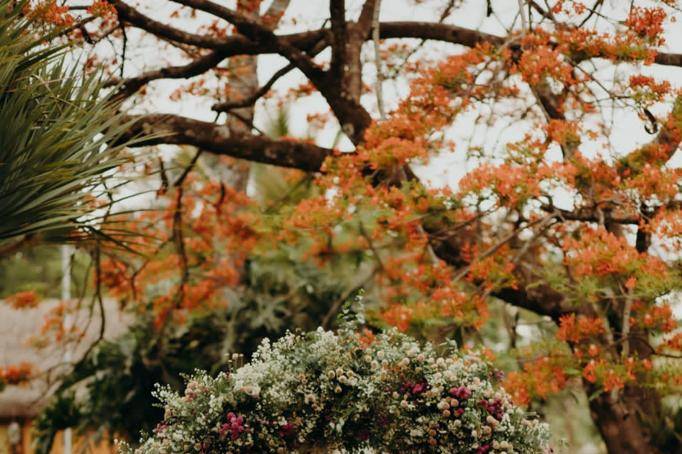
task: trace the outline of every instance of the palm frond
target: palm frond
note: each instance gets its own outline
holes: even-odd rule
[[[80,75],[77,68],[66,66],[63,46],[43,44],[45,36],[36,36],[21,13],[22,2],[0,0],[0,247],[27,235],[39,235],[47,239],[65,239],[77,233],[86,234],[93,228],[87,217],[99,207],[91,201],[103,190],[101,182],[125,161],[124,144],[118,139],[128,125],[123,122],[116,105],[104,95],[101,77]]]

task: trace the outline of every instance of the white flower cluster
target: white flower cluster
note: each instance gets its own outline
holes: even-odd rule
[[[337,333],[321,330],[301,335],[288,334],[273,344],[264,341],[250,363],[228,374],[223,373],[214,378],[200,372],[190,379],[182,396],[162,387],[155,394],[165,406],[165,418],[139,448],[122,447],[123,453],[153,453],[330,452],[387,452],[400,445],[402,451],[413,452],[497,454],[540,453],[547,451],[548,430],[546,426],[513,405],[507,395],[494,385],[494,371],[477,357],[461,355],[449,348],[440,356],[432,344],[423,345],[393,330],[376,336],[346,328]]]

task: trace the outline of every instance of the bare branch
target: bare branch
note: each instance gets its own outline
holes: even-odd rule
[[[206,48],[215,48],[220,47],[224,44],[224,40],[206,35],[200,35],[183,31],[157,21],[141,13],[137,10],[124,2],[119,0],[109,0],[109,3],[115,7],[118,14],[119,21],[127,23],[157,36],[168,40],[199,47]]]
[[[276,72],[270,79],[270,80],[250,96],[246,98],[236,101],[230,101],[214,104],[211,109],[218,112],[226,112],[233,109],[248,107],[253,105],[270,90],[275,83],[282,77],[295,68],[295,65],[290,63]]]
[[[121,81],[115,79],[110,81],[105,85],[109,86],[122,85],[115,97],[119,99],[129,97],[146,84],[153,80],[162,79],[185,79],[200,75],[220,64],[225,58],[219,51],[212,51],[211,52],[185,65],[166,67],[144,73],[138,76]]]
[[[261,136],[246,134],[239,136],[231,136],[228,127],[176,115],[153,114],[155,115],[129,116],[126,121],[134,121],[125,136],[135,137],[144,132],[155,134],[152,138],[135,144],[135,146],[153,145],[161,143],[170,144],[192,145],[215,154],[285,167],[295,168],[311,172],[319,171],[325,159],[333,154],[333,150],[320,147],[311,143],[285,140],[274,140]]]

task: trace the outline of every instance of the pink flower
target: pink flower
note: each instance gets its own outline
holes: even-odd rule
[[[400,393],[404,394],[408,393],[414,396],[417,396],[424,392],[427,388],[427,382],[422,382],[416,383],[409,381],[407,381],[400,386]]]
[[[490,445],[488,444],[484,444],[477,449],[477,454],[484,454],[488,453],[490,449]]]
[[[287,421],[284,425],[280,426],[279,433],[282,438],[291,438],[295,435],[296,429],[296,428],[292,423],[288,422]]]
[[[459,387],[454,387],[449,390],[449,394],[454,397],[455,397],[460,400],[464,400],[468,399],[471,395],[471,391],[467,388],[463,386]]]
[[[480,403],[486,410],[490,415],[499,420],[501,419],[504,414],[504,411],[502,407],[502,402],[498,399],[493,400],[481,400]]]
[[[227,423],[223,424],[220,429],[220,434],[222,438],[229,432],[231,435],[232,440],[236,440],[245,429],[243,424],[244,420],[242,415],[237,416],[232,412],[227,413]]]
[[[423,383],[418,383],[413,386],[412,389],[412,394],[414,395],[418,395],[425,391],[426,387],[426,383],[421,382]]]

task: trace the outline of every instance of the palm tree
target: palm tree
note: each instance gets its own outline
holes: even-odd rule
[[[45,43],[51,36],[37,36],[21,13],[24,1],[0,0],[0,257],[28,242],[73,239],[97,232],[97,212],[92,200],[106,191],[105,177],[123,162],[123,145],[116,140],[125,127],[114,103],[102,93],[102,81],[98,76],[83,77],[65,63],[64,47]]]

